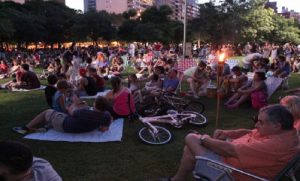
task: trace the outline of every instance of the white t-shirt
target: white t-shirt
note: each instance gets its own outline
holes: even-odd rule
[[[62,181],[61,177],[58,174],[53,168],[49,162],[41,158],[35,157],[33,159],[33,163],[32,167],[33,177],[30,179],[25,181]]]

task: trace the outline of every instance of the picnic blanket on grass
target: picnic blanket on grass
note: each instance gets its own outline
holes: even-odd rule
[[[105,97],[110,90],[108,89],[109,90],[105,90],[102,92],[98,92],[96,95],[92,96],[82,96],[79,98],[84,99],[94,99],[98,97],[99,96]]]
[[[112,122],[108,131],[104,132],[98,131],[100,130],[95,130],[90,132],[84,133],[67,133],[59,132],[53,129],[51,129],[46,132],[41,132],[29,134],[23,137],[26,139],[40,140],[49,141],[56,141],[77,142],[104,142],[121,141],[123,132],[123,124],[124,120],[125,119],[121,118],[117,119]]]
[[[13,88],[12,91],[15,92],[25,92],[39,90],[43,90],[47,87],[43,85],[42,84],[39,88],[33,89],[17,89]]]

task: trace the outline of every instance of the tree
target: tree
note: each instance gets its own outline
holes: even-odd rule
[[[161,6],[160,8],[154,7],[149,8],[144,11],[141,16],[134,19],[127,19],[119,29],[119,37],[124,40],[129,41],[133,41],[152,42],[159,41],[165,43],[175,42],[179,42],[182,38],[182,34],[183,26],[181,22],[171,20],[169,16],[172,14],[172,10],[167,6]]]
[[[87,13],[82,15],[79,15],[76,17],[77,19],[73,27],[72,28],[73,35],[75,35],[76,39],[79,40],[85,39],[89,38],[97,44],[98,39],[109,40],[113,40],[111,39],[115,38],[117,32],[115,27],[112,24],[111,16],[105,11],[95,12],[96,11],[91,11]]]
[[[242,35],[244,40],[247,41],[256,41],[261,42],[266,41],[268,36],[275,28],[275,23],[273,19],[275,15],[274,11],[271,9],[266,9],[263,7],[258,7],[254,9],[253,9],[247,14],[243,17],[244,22],[242,30]]]
[[[38,17],[40,21],[39,24],[43,26],[45,29],[43,38],[45,43],[53,45],[55,43],[60,43],[65,42],[65,41],[70,39],[70,29],[74,22],[72,21],[74,16],[76,15],[76,11],[67,7],[64,5],[51,1],[46,1],[46,2],[38,0],[34,0],[30,1],[27,1],[24,5],[24,6],[29,12],[29,14],[33,14]]]
[[[273,18],[275,26],[273,31],[271,32],[269,37],[268,37],[270,41],[273,40],[274,42],[281,43],[291,42],[295,43],[300,44],[300,33],[299,24],[296,20],[292,19],[285,19],[284,17],[278,16],[274,16]]]
[[[10,41],[14,34],[15,30],[12,23],[5,13],[2,11],[0,11],[0,44],[2,47],[2,42],[6,42]]]

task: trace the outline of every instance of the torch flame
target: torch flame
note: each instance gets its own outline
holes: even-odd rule
[[[225,53],[221,53],[219,56],[219,61],[220,63],[224,62],[225,57]]]

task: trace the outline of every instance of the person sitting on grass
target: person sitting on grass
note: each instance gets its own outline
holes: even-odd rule
[[[48,109],[39,114],[27,124],[21,127],[15,127],[12,129],[13,131],[21,134],[25,134],[29,133],[33,131],[43,131],[49,128],[53,128],[57,131],[71,133],[79,133],[88,132],[97,129],[101,131],[107,131],[111,122],[111,116],[108,110],[109,105],[106,99],[102,97],[97,97],[93,105],[93,110],[90,110],[88,106],[83,102],[77,101],[68,107],[68,114],[56,111],[52,109]]]
[[[296,96],[285,96],[280,100],[280,104],[286,107],[292,114],[294,118],[294,127],[300,134],[300,97]]]
[[[112,90],[107,93],[106,98],[112,105],[112,109],[111,107],[110,112],[111,113],[114,119],[121,118],[127,118],[130,114],[135,112],[135,106],[134,102],[133,97],[130,90],[122,85],[121,83],[121,79],[118,77],[113,77],[112,76],[111,81]]]
[[[9,67],[6,61],[2,58],[0,58],[0,79],[3,78],[5,78],[7,75]]]
[[[80,69],[80,77],[79,84],[77,88],[77,93],[78,91],[79,96],[93,96],[97,94],[97,87],[96,82],[93,77],[87,76],[87,71],[84,69]]]
[[[46,100],[49,107],[52,108],[53,108],[53,97],[55,94],[57,90],[56,86],[55,88],[55,84],[56,84],[58,80],[56,75],[49,75],[47,78],[48,84],[45,89],[44,91]]]
[[[278,56],[278,60],[276,64],[276,71],[275,71],[273,76],[276,77],[284,78],[288,76],[290,74],[291,68],[290,64],[287,60],[286,62],[286,57],[282,56]]]
[[[212,137],[208,135],[194,134],[188,134],[185,139],[185,145],[179,168],[176,174],[172,178],[160,180],[181,181],[186,180],[188,173],[194,170],[196,173],[212,177],[211,180],[217,180],[217,177],[223,180],[231,180],[227,174],[219,175],[210,174],[216,169],[214,169],[206,164],[202,164],[198,161],[196,162],[195,156],[202,156],[228,165],[270,180],[273,180],[276,176],[300,150],[299,143],[299,139],[296,131],[293,126],[293,116],[285,107],[278,105],[272,105],[260,109],[255,125],[255,129],[251,130],[246,129],[228,130],[216,130]],[[237,180],[250,180],[249,177],[239,174],[232,173],[231,175]]]
[[[32,152],[28,146],[20,142],[12,141],[0,141],[0,180],[3,181],[62,181],[61,177],[58,174],[53,168],[49,162],[41,158],[35,157],[33,156]]]
[[[14,82],[8,85],[8,88],[11,89],[15,88],[18,89],[35,89],[40,87],[40,82],[36,74],[35,73],[30,71],[29,69],[29,65],[27,64],[22,64],[20,70],[22,75],[20,79],[20,82]]]
[[[69,84],[67,80],[59,80],[57,83],[57,90],[53,96],[52,99],[52,107],[55,111],[67,113],[67,110],[66,101],[68,89],[70,89],[70,88]]]
[[[225,76],[224,75],[223,84],[225,91],[225,93],[228,93],[231,89],[234,93],[235,92],[242,86],[246,85],[248,80],[247,76],[242,72],[239,66],[234,66],[232,69],[232,74]]]
[[[179,81],[177,77],[177,70],[175,69],[171,69],[168,73],[167,77],[163,80],[163,90],[164,92],[173,93],[175,92],[178,86],[179,82]]]
[[[194,97],[194,98],[198,98],[203,95],[206,94],[206,89],[209,82],[209,78],[206,71],[206,66],[207,66],[205,62],[201,61],[200,61],[196,69],[191,78],[188,78],[187,81],[189,83],[190,89]]]
[[[255,74],[252,82],[250,87],[249,88],[249,84],[247,84],[239,88],[237,92],[227,101],[224,105],[231,109],[237,108],[243,103],[251,96],[252,105],[254,108],[258,108],[252,104],[255,102],[253,101],[258,99],[259,102],[264,101],[265,105],[266,104],[267,94],[267,87],[264,81],[266,79],[265,74],[264,72],[255,72]]]
[[[96,68],[92,67],[88,67],[87,69],[88,71],[89,77],[91,77],[95,80],[97,88],[97,92],[103,92],[105,88],[105,83],[104,79],[97,74],[97,72]]]

